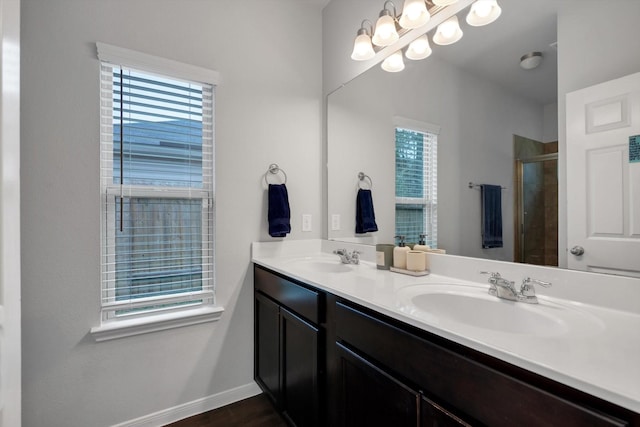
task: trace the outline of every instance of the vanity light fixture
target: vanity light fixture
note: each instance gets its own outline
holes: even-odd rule
[[[472,26],[483,26],[494,22],[500,15],[502,11],[496,0],[478,0],[472,4],[470,11],[465,19],[467,23]]]
[[[442,23],[438,26],[436,32],[433,37],[433,42],[439,45],[449,45],[454,43],[458,41],[463,37],[463,33],[459,25],[458,17],[454,15]]]
[[[539,66],[542,60],[542,53],[537,51],[533,52],[523,55],[520,59],[520,65],[522,69],[528,70],[533,69]]]
[[[422,26],[430,20],[431,16],[428,6],[433,6],[431,11],[437,13],[444,13],[443,21],[439,24],[433,36],[433,42],[439,45],[450,45],[460,40],[463,35],[458,18],[455,13],[451,13],[446,7],[455,3],[460,0],[404,0],[402,15],[397,16],[395,4],[390,0],[386,0],[374,27],[370,20],[363,20],[355,40],[351,58],[359,61],[373,59],[378,51],[394,44],[413,30]],[[465,21],[472,26],[484,26],[494,21],[501,15],[501,9],[496,0],[474,0]],[[417,60],[427,58],[432,52],[427,35],[423,34],[407,46],[405,54],[408,59]],[[403,70],[402,49],[395,52],[383,61],[382,68],[388,71],[395,72]]]
[[[399,22],[400,26],[405,29],[412,29],[417,28],[425,24],[431,17],[424,0],[405,0],[401,17],[400,16]]]
[[[409,44],[408,48],[405,55],[408,59],[415,60],[419,60],[424,59],[431,55],[432,51],[427,34],[424,34]]]
[[[395,22],[396,11],[395,6],[390,0],[387,0],[384,4],[383,8],[376,23],[375,31],[372,38],[372,42],[377,46],[383,47],[388,46],[398,41],[399,37],[396,27]],[[389,3],[393,8],[393,12],[386,8]]]
[[[402,71],[405,67],[403,59],[402,50],[398,50],[385,59],[382,63],[381,66],[382,69],[388,72],[397,72]]]
[[[372,23],[368,20],[363,20],[360,28],[357,33],[357,36],[354,43],[354,47],[351,56],[352,60],[367,60],[373,58],[375,55],[371,40],[372,27]],[[366,26],[368,22],[369,27],[367,30]]]

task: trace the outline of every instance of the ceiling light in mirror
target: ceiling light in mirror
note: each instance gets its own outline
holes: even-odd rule
[[[500,15],[502,11],[496,0],[477,0],[472,6],[466,18],[467,23],[472,26],[483,26],[494,22]]]
[[[430,56],[432,52],[427,34],[424,34],[409,44],[408,48],[405,55],[408,59],[415,60],[419,60],[424,59]]]
[[[388,46],[398,41],[399,37],[395,24],[395,7],[391,1],[385,2],[383,10],[380,12],[379,17],[376,23],[375,31],[372,40],[373,44],[382,47]],[[386,10],[387,4],[391,4],[393,8],[393,12],[387,9]]]
[[[530,70],[535,68],[539,66],[542,60],[542,52],[532,52],[522,56],[520,60],[520,67],[526,70]]]
[[[441,45],[449,45],[454,43],[458,41],[463,37],[463,33],[459,25],[458,17],[454,15],[439,25],[433,38],[434,43]]]
[[[399,20],[399,23],[402,28],[409,29],[413,29],[421,26],[430,20],[430,15],[428,11],[424,0],[405,0],[402,15]]]
[[[371,31],[366,28],[365,26],[368,20],[364,20],[361,27],[358,31],[356,39],[355,39],[353,51],[350,57],[354,60],[367,60],[373,58],[375,54],[371,41],[370,37]]]
[[[401,71],[405,68],[403,58],[402,51],[398,50],[385,59],[382,63],[381,66],[382,69],[388,72],[397,72]]]

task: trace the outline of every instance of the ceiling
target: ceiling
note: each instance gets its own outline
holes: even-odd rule
[[[448,46],[439,46],[432,43],[433,55],[475,74],[495,82],[511,91],[545,105],[557,101],[557,49],[549,45],[557,41],[557,0],[498,0],[503,12],[494,23],[481,27],[471,27],[463,20],[468,10],[458,13],[460,24],[465,36],[458,42]],[[525,70],[519,66],[521,56],[532,51],[540,51],[543,55],[542,63],[537,69]]]

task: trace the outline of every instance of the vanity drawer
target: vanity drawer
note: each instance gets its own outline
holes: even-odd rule
[[[319,324],[324,320],[321,315],[322,311],[322,299],[320,293],[292,281],[256,265],[254,267],[254,277],[255,289],[263,293],[277,301],[280,305],[284,306],[315,324]]]
[[[447,407],[466,415],[484,425],[497,426],[543,426],[547,425],[578,426],[626,426],[628,423],[555,395],[528,382],[537,378],[543,383],[552,382],[529,372],[525,382],[484,364],[486,356],[480,362],[457,352],[457,345],[453,343],[447,348],[405,330],[362,309],[338,302],[336,308],[336,329],[337,341],[347,345],[392,374],[403,378],[425,394]]]

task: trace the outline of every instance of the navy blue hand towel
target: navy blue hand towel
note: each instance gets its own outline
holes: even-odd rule
[[[362,234],[368,232],[374,232],[379,230],[376,223],[371,190],[367,189],[359,189],[357,194],[356,207],[356,228],[355,232],[358,234]]]
[[[269,234],[273,237],[284,237],[291,231],[290,220],[290,207],[288,199],[288,193],[285,184],[269,184],[268,193],[268,212]]]
[[[502,232],[501,196],[502,192],[501,186],[483,184],[481,187],[482,207],[482,248],[499,248],[503,247]]]

